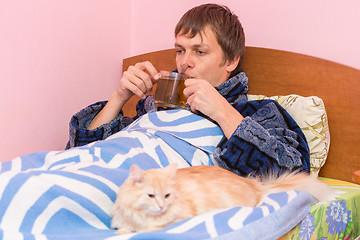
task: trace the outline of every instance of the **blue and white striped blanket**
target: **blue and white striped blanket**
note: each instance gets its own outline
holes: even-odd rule
[[[24,155],[0,165],[0,239],[87,239],[202,239],[275,239],[283,235],[293,227],[309,212],[312,199],[309,195],[293,191],[269,195],[256,207],[237,207],[200,215],[169,226],[161,231],[124,235],[120,235],[110,228],[110,210],[115,199],[118,188],[127,176],[129,168],[134,162],[143,169],[162,167],[175,162],[181,167],[196,165],[215,165],[212,153],[223,136],[221,129],[210,121],[184,110],[173,110],[151,113],[143,116],[124,130],[103,141],[99,141],[85,146],[63,151],[49,151]]]

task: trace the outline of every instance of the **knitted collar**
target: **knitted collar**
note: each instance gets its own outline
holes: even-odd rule
[[[223,83],[215,87],[218,91],[231,105],[235,105],[239,103],[239,102],[246,101],[247,99],[247,95],[249,88],[248,83],[248,79],[245,73],[246,72],[241,72],[236,75]]]

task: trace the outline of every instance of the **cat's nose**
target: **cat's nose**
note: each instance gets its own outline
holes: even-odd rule
[[[165,205],[159,205],[160,211],[163,212],[166,210],[165,207]]]

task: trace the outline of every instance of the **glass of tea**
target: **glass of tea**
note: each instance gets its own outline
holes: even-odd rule
[[[160,77],[156,89],[154,102],[158,106],[166,108],[185,108],[186,106],[187,97],[182,93],[185,87],[184,82],[189,76],[183,73],[164,71],[160,71]]]

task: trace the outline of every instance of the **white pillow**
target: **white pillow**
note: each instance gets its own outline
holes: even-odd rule
[[[293,94],[285,96],[273,96],[269,97],[262,95],[248,95],[248,100],[255,100],[272,99],[278,102],[281,106],[285,108],[301,128],[307,140],[309,146],[310,152],[311,174],[317,177],[321,168],[325,163],[328,154],[330,143],[330,136],[327,116],[324,104],[321,98],[315,96],[305,97]]]

